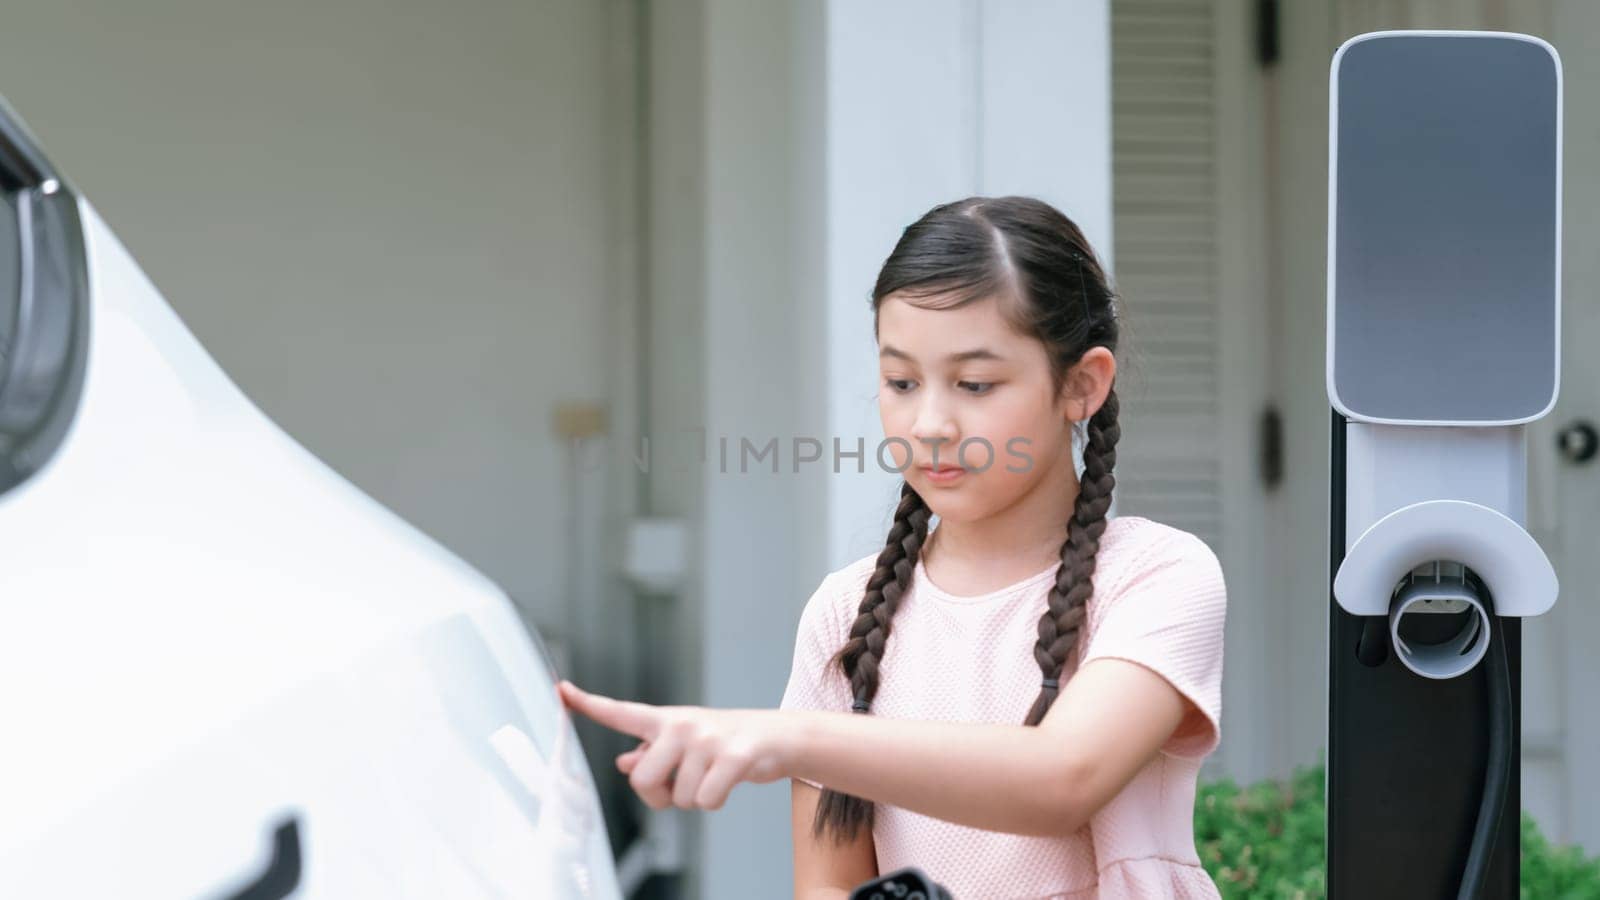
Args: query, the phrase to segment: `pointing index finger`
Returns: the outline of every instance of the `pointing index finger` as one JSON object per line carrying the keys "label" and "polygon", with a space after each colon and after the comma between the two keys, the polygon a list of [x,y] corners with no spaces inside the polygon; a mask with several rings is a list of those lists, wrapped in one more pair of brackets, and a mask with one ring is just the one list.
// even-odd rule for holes
{"label": "pointing index finger", "polygon": [[582,691],[569,681],[562,681],[559,687],[563,697],[571,708],[606,727],[647,740],[652,740],[659,729],[660,717],[655,706],[629,701],[624,701]]}

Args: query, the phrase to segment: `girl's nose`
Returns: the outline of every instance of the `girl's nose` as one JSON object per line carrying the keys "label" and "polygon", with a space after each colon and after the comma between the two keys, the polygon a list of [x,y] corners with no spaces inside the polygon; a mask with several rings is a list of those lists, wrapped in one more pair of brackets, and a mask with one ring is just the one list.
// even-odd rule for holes
{"label": "girl's nose", "polygon": [[932,409],[925,409],[918,419],[912,432],[914,442],[913,453],[916,458],[916,464],[925,464],[932,461],[936,448],[940,463],[954,462],[960,430],[954,418],[936,407]]}

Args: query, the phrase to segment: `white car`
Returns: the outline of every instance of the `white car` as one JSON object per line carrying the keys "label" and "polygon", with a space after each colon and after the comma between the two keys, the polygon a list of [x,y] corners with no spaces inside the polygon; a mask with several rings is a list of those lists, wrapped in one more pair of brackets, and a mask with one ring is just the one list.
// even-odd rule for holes
{"label": "white car", "polygon": [[262,415],[206,353],[94,210],[51,167],[19,121],[0,101],[0,582],[0,897],[304,898],[620,897],[617,876],[591,774],[557,695],[550,661],[497,586],[329,469]]}

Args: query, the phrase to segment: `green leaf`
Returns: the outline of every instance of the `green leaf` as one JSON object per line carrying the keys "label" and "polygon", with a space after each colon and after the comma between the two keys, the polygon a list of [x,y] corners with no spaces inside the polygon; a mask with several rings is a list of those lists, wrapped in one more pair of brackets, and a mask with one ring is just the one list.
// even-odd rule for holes
{"label": "green leaf", "polygon": [[[1324,761],[1320,759],[1315,765],[1297,767],[1290,778],[1241,786],[1226,778],[1199,784],[1195,803],[1194,826],[1197,852],[1225,900],[1236,898],[1269,898],[1273,900],[1309,900],[1326,897]],[[1586,857],[1579,847],[1552,847],[1525,810],[1521,817],[1521,897],[1530,900],[1600,900],[1600,857]]]}

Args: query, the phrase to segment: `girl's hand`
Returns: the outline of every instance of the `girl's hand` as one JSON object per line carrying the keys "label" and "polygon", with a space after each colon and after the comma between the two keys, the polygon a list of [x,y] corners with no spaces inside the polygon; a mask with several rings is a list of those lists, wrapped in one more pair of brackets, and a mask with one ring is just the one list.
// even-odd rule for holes
{"label": "girl's hand", "polygon": [[651,809],[671,807],[720,810],[734,786],[741,782],[768,783],[784,777],[789,749],[784,713],[773,710],[728,710],[689,706],[654,706],[586,693],[564,679],[557,686],[565,706],[607,727],[642,739],[640,746],[617,757],[618,769],[629,776],[630,785]]}

